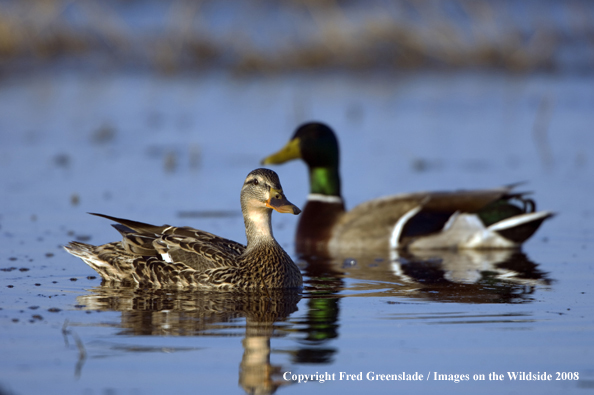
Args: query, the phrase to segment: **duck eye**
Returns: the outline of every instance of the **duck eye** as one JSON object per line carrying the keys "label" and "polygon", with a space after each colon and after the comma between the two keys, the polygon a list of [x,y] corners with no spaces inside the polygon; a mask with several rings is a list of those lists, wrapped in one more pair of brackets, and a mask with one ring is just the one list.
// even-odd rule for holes
{"label": "duck eye", "polygon": [[257,179],[253,179],[252,181],[254,185],[258,185],[259,183]]}

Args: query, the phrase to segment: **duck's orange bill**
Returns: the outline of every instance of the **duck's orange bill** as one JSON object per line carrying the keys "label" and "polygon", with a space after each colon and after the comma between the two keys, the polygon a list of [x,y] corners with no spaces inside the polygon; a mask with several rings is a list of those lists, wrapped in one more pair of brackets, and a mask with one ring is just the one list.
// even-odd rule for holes
{"label": "duck's orange bill", "polygon": [[302,211],[299,208],[287,200],[283,193],[276,190],[270,187],[270,198],[266,202],[266,206],[277,211],[281,213],[288,213],[296,215]]}

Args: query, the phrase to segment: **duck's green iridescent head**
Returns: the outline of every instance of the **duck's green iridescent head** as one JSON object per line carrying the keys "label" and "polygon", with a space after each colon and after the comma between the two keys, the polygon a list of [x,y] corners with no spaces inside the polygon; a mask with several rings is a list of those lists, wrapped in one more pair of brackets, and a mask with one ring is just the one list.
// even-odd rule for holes
{"label": "duck's green iridescent head", "polygon": [[262,161],[263,165],[274,164],[280,164],[297,159],[301,159],[308,164],[309,168],[320,167],[339,167],[339,151],[337,138],[332,130],[326,124],[315,122],[310,122],[299,126],[291,139],[281,150],[274,154],[269,156]]}
{"label": "duck's green iridescent head", "polygon": [[310,122],[299,126],[289,142],[278,152],[265,158],[261,163],[265,165],[274,164],[280,164],[297,159],[301,159],[309,166],[310,180],[310,192],[316,194],[340,196],[340,179],[338,174],[339,160],[339,151],[337,138],[331,128],[322,123],[316,122]]}

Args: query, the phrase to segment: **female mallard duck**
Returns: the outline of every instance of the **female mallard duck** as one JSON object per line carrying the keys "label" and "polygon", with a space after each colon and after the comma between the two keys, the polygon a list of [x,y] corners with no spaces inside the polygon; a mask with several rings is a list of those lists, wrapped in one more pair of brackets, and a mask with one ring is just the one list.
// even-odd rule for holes
{"label": "female mallard duck", "polygon": [[287,145],[278,152],[264,159],[262,164],[279,164],[295,159],[302,159],[309,167],[310,193],[299,222],[296,235],[297,252],[303,254],[329,254],[384,249],[412,249],[517,248],[534,233],[543,221],[553,215],[550,211],[535,212],[534,201],[524,198],[523,193],[512,193],[513,186],[484,190],[444,192],[422,192],[389,196],[363,203],[346,213],[340,189],[339,162],[339,150],[336,136],[328,126],[320,123],[306,123],[299,127]]}
{"label": "female mallard duck", "polygon": [[272,209],[282,213],[300,214],[300,209],[288,201],[283,193],[279,178],[275,172],[267,169],[256,169],[247,175],[241,191],[241,206],[244,219],[248,246],[205,232],[188,227],[156,226],[99,214],[93,214],[118,222],[114,227],[123,235],[123,241],[94,246],[72,241],[65,249],[70,253],[80,258],[100,274],[106,281],[127,282],[143,287],[189,287],[225,290],[245,290],[295,288],[302,287],[302,277],[298,268],[273,237],[271,226]]}

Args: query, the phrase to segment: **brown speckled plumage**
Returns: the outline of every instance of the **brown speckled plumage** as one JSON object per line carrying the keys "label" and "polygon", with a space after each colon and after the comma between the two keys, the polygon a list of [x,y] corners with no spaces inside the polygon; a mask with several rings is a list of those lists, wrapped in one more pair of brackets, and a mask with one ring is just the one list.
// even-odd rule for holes
{"label": "brown speckled plumage", "polygon": [[282,212],[297,214],[301,211],[285,199],[277,174],[268,169],[256,169],[248,175],[241,191],[241,204],[246,228],[247,246],[203,231],[187,227],[155,226],[134,221],[96,214],[119,223],[113,226],[123,235],[123,241],[94,246],[78,242],[72,242],[64,249],[81,259],[95,270],[108,282],[128,282],[143,287],[162,287],[215,289],[224,290],[249,290],[295,288],[302,287],[302,278],[299,270],[290,257],[273,238],[270,221],[272,209]]}

